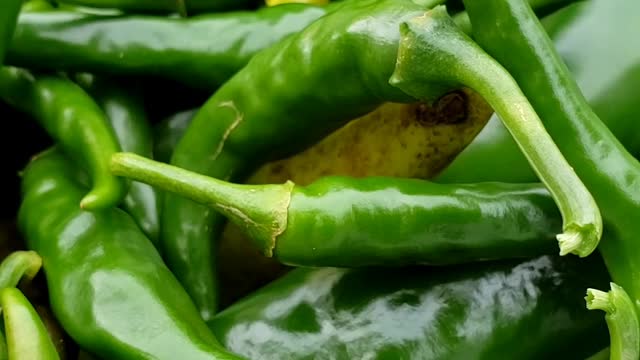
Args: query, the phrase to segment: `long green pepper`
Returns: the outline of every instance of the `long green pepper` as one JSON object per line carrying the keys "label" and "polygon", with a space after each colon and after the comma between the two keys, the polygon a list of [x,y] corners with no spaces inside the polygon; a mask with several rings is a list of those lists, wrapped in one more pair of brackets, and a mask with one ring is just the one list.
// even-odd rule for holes
{"label": "long green pepper", "polygon": [[128,188],[126,182],[112,175],[109,171],[109,161],[112,154],[121,150],[119,143],[104,113],[91,97],[79,86],[70,80],[61,76],[42,74],[33,74],[22,68],[5,67],[0,70],[0,98],[33,117],[61,147],[68,155],[77,160],[90,175],[91,188],[79,202],[80,206],[89,210],[118,205],[125,196]]}
{"label": "long green pepper", "polygon": [[[364,1],[351,1],[292,36],[254,56],[248,65],[222,86],[198,112],[173,153],[171,164],[215,178],[235,180],[262,163],[298,151],[321,138],[350,120],[373,110],[384,101],[401,102],[415,102],[417,98],[433,101],[458,87],[471,87],[493,103],[559,205],[564,220],[563,233],[558,235],[561,254],[574,253],[584,257],[595,249],[602,232],[600,215],[594,201],[544,131],[539,120],[513,80],[493,61],[461,33],[450,19],[442,34],[457,36],[458,47],[424,52],[421,64],[440,64],[448,57],[447,51],[462,51],[461,56],[451,58],[444,71],[456,79],[425,79],[426,74],[403,73],[409,66],[394,70],[400,36],[399,25],[404,21],[422,16],[426,9],[409,1]],[[199,306],[205,320],[215,312],[215,289],[210,240],[219,230],[222,220],[204,206],[168,193],[164,201],[162,220],[162,235],[163,251],[171,268]],[[500,95],[511,94],[520,106],[516,109],[509,107]],[[499,82],[483,75],[487,70],[500,77]],[[412,88],[419,81],[427,81],[430,85],[425,88]],[[463,73],[466,65],[474,65],[471,73]],[[403,93],[398,87],[411,91],[416,98]],[[472,64],[464,62],[478,58],[485,60]],[[539,149],[534,142],[544,142],[545,146]],[[446,13],[444,8],[438,7],[436,14]],[[394,72],[393,86],[388,80]],[[305,86],[290,87],[295,82]],[[431,37],[438,39],[441,34],[437,33]]]}
{"label": "long green pepper", "polygon": [[606,269],[597,253],[587,258],[547,256],[521,260],[468,264],[443,269],[426,267],[342,269],[334,268],[298,268],[219,313],[210,323],[210,327],[226,347],[252,359],[360,359],[366,357],[374,359],[473,359],[554,359],[581,360],[607,345],[606,327],[599,315],[584,308],[582,298],[586,286],[606,287],[608,280]]}
{"label": "long green pepper", "polygon": [[52,310],[66,332],[82,347],[101,357],[108,359],[241,359],[222,348],[200,317],[189,297],[164,264],[156,249],[129,215],[118,208],[112,207],[95,211],[84,211],[76,205],[87,189],[74,180],[79,171],[55,148],[35,156],[24,170],[22,180],[22,201],[18,214],[18,224],[29,248],[38,252],[42,256]]}
{"label": "long green pepper", "polygon": [[50,69],[122,75],[148,75],[167,78],[209,91],[214,90],[244,66],[254,54],[301,30],[339,5],[316,6],[301,4],[286,4],[273,7],[266,7],[259,10],[200,15],[182,19],[155,16],[133,15],[91,15],[78,12],[58,10],[41,12],[24,12],[20,15],[13,39],[7,52],[7,63],[35,69]]}
{"label": "long green pepper", "polygon": [[212,208],[226,216],[250,236],[259,250],[287,265],[352,267],[377,265],[381,266],[420,264],[440,265],[494,259],[522,257],[551,253],[555,250],[553,236],[560,227],[556,205],[543,187],[501,184],[440,185],[421,180],[378,177],[355,178],[334,176],[321,179],[307,186],[295,186],[291,181],[281,185],[237,185],[208,177],[132,154],[121,153],[112,158],[112,173],[145,182],[166,191],[170,191]]}

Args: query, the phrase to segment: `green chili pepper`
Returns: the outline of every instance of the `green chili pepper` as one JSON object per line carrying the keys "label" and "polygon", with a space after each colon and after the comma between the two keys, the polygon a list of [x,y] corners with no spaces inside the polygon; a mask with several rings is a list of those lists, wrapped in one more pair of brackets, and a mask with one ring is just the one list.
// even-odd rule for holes
{"label": "green chili pepper", "polygon": [[[37,69],[46,69],[93,72],[97,73],[150,75],[172,79],[195,87],[212,91],[227,80],[245,65],[254,54],[292,34],[300,31],[319,18],[341,6],[340,1],[322,6],[303,4],[285,4],[248,11],[197,15],[186,19],[138,15],[94,15],[62,10],[35,14],[24,12],[20,15],[11,46],[7,51],[7,61],[14,65]],[[443,1],[437,0],[419,1],[422,7],[430,7]],[[547,9],[548,2],[558,3],[552,0],[534,1],[535,5]],[[561,0],[561,4],[572,0]],[[214,41],[211,34],[216,34]]]}
{"label": "green chili pepper", "polygon": [[[632,154],[640,155],[640,138],[637,131],[637,90],[640,86],[640,48],[634,40],[634,34],[640,33],[640,22],[636,21],[640,10],[640,4],[632,0],[621,2],[623,9],[618,5],[619,1],[601,0],[590,0],[573,4],[541,20],[559,54],[566,64],[592,108],[615,136]],[[470,145],[443,171],[434,178],[439,182],[479,182],[486,181],[529,182],[536,181],[535,173],[526,163],[526,159],[498,118],[494,117]]]}
{"label": "green chili pepper", "polygon": [[108,164],[111,154],[121,150],[113,131],[109,126],[107,118],[102,110],[84,90],[70,80],[58,76],[33,74],[23,69],[9,67],[5,67],[0,70],[0,97],[12,105],[31,115],[67,153],[81,163],[91,176],[92,189],[80,200],[80,206],[88,210],[117,205],[125,197],[127,190],[127,183],[110,174]]}
{"label": "green chili pepper", "polygon": [[22,0],[3,0],[0,6],[0,64],[3,63],[6,50],[12,38],[16,25],[17,20],[22,4]]}
{"label": "green chili pepper", "polygon": [[[103,78],[97,78],[90,74],[77,74],[76,80],[94,99],[103,110],[113,129],[123,151],[131,152],[148,157],[152,157],[153,149],[153,142],[151,126],[148,122],[141,96],[133,91],[124,91],[121,85]],[[129,191],[123,201],[122,206],[132,217],[150,239],[157,245],[159,234],[159,202],[156,190],[145,184],[138,182],[132,182],[129,187]]]}
{"label": "green chili pepper", "polygon": [[235,9],[239,9],[253,7],[260,2],[256,0],[56,0],[63,4],[70,4],[89,7],[98,8],[117,9],[129,12],[172,13],[179,13],[184,16],[194,13],[205,12],[227,11]]}
{"label": "green chili pepper", "polygon": [[338,5],[316,6],[301,4],[287,4],[274,7],[267,7],[254,11],[245,11],[194,16],[187,19],[137,15],[125,16],[90,15],[72,11],[59,11],[30,13],[24,12],[20,15],[13,39],[7,52],[7,62],[34,69],[48,69],[93,72],[98,73],[150,75],[168,78],[210,91],[223,83],[244,66],[255,53],[302,29],[331,10]]}
{"label": "green chili pepper", "polygon": [[605,318],[609,328],[611,341],[611,345],[609,351],[611,360],[636,359],[640,358],[640,326],[634,310],[634,305],[626,292],[618,285],[611,283],[609,293],[594,289],[588,289],[586,298],[587,308],[591,310],[595,309],[602,310],[606,312]]}
{"label": "green chili pepper", "polygon": [[78,171],[56,150],[40,154],[31,161],[23,173],[22,184],[23,199],[18,214],[18,223],[29,248],[41,254],[53,312],[65,330],[81,347],[107,359],[175,359],[179,358],[198,359],[240,359],[222,348],[206,326],[188,296],[164,264],[158,253],[129,215],[115,207],[89,212],[78,208],[77,203],[86,190],[71,178]]}
{"label": "green chili pepper", "polygon": [[[224,179],[237,179],[261,163],[299,151],[354,118],[370,112],[383,102],[415,102],[416,98],[389,84],[389,78],[394,71],[400,34],[399,23],[424,14],[424,8],[410,1],[381,1],[363,0],[343,3],[341,7],[310,25],[304,30],[255,55],[247,65],[221,87],[200,109],[174,151],[171,161],[174,165],[206,175]],[[526,117],[522,120],[519,113],[506,106],[499,94],[519,93],[518,87],[504,75],[499,83],[464,84],[489,71],[500,74],[497,63],[485,61],[489,68],[476,69],[476,73],[454,85],[473,88],[482,96],[496,102],[522,146],[535,164],[541,165],[540,174],[549,187],[565,218],[564,233],[558,236],[562,254],[573,252],[583,257],[595,249],[601,234],[600,216],[594,201],[551,141],[523,96],[518,99]],[[212,272],[210,238],[219,231],[222,220],[205,207],[172,194],[167,194],[164,199],[161,236],[164,254],[169,265],[201,310],[204,319],[209,319],[215,311],[215,284]],[[440,83],[432,82],[432,92],[427,94],[421,88],[420,97],[433,101],[447,91]],[[441,64],[441,54],[433,52],[421,60],[423,64]],[[478,47],[470,47],[467,57],[487,56]],[[538,153],[537,141],[544,141],[544,150]],[[455,70],[462,61],[458,64],[450,64]],[[293,82],[305,85],[292,87]]]}
{"label": "green chili pepper", "polygon": [[[640,259],[637,236],[639,230],[635,214],[640,213],[640,196],[636,184],[640,183],[640,163],[629,154],[589,105],[583,94],[540,23],[526,3],[520,0],[496,1],[489,0],[479,1],[465,1],[477,41],[510,71],[545,122],[546,127],[595,197],[599,206],[603,211],[607,228],[610,233],[600,244],[599,248],[614,282],[623,288],[637,308],[623,310],[640,316],[640,287],[637,280],[640,275]],[[634,1],[618,2],[615,11],[631,19],[640,13],[640,4]],[[588,9],[597,13],[606,12],[608,7],[601,1]],[[628,351],[637,354],[639,340],[625,344],[633,348]],[[637,21],[620,20],[626,23],[640,26]],[[640,333],[640,329],[626,329],[636,334]],[[518,53],[517,61],[513,56]]]}
{"label": "green chili pepper", "polygon": [[132,154],[120,153],[112,157],[113,174],[126,176],[178,194],[208,206],[225,215],[245,232],[266,256],[274,256],[284,264],[303,266],[327,266],[348,267],[378,265],[445,264],[525,256],[553,252],[553,233],[559,228],[557,208],[543,187],[523,187],[519,185],[500,184],[440,185],[416,179],[376,177],[355,178],[347,177],[326,177],[305,187],[294,186],[290,181],[282,185],[236,185]]}
{"label": "green chili pepper", "polygon": [[389,82],[409,94],[421,99],[431,99],[439,94],[462,84],[475,90],[483,96],[500,117],[542,182],[546,185],[559,208],[563,218],[563,233],[557,236],[561,255],[573,253],[583,257],[594,251],[602,234],[602,222],[599,210],[593,198],[545,130],[538,116],[509,73],[457,28],[443,6],[437,6],[422,17],[417,17],[402,23],[397,65]]}
{"label": "green chili pepper", "polygon": [[606,286],[608,278],[600,257],[596,254],[585,259],[570,257],[546,256],[527,260],[494,262],[438,269],[423,267],[374,269],[298,268],[219,313],[210,323],[210,327],[227,348],[253,359],[503,359],[582,359],[606,346],[606,328],[602,320],[584,308],[582,298],[585,288],[593,284],[599,287]]}
{"label": "green chili pepper", "polygon": [[[408,1],[391,1],[358,0],[340,3],[340,7],[309,26],[302,32],[293,35],[254,56],[249,64],[223,85],[198,111],[173,153],[171,163],[190,170],[217,178],[237,179],[263,162],[296,152],[320,139],[352,119],[369,112],[386,101],[411,102],[416,101],[388,84],[397,52],[398,25],[401,20],[422,14],[425,8]],[[164,197],[162,214],[161,241],[166,261],[198,306],[204,319],[210,319],[216,311],[217,293],[213,271],[211,238],[218,235],[223,224],[223,218],[207,207],[168,192]]]}
{"label": "green chili pepper", "polygon": [[42,321],[33,307],[18,288],[8,288],[0,289],[0,305],[3,315],[7,344],[9,360],[28,359],[32,360],[49,359],[60,359],[56,349]]}

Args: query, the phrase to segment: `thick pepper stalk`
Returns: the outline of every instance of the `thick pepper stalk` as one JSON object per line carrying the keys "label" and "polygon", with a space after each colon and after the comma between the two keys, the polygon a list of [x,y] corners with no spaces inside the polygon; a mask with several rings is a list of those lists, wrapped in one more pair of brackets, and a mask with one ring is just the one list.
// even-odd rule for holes
{"label": "thick pepper stalk", "polygon": [[[522,0],[470,0],[465,2],[477,41],[511,73],[544,121],[546,128],[595,198],[602,212],[606,226],[611,235],[604,238],[598,248],[602,254],[613,281],[627,293],[631,301],[618,306],[635,305],[635,309],[619,309],[618,311],[640,316],[640,260],[637,217],[631,215],[640,213],[640,192],[636,189],[640,179],[640,163],[626,150],[592,109],[541,24],[526,2]],[[627,329],[611,329],[611,335],[624,337],[629,333],[639,336],[640,330],[632,327],[639,325],[639,321],[626,323]],[[638,341],[627,341],[625,345],[630,346],[629,353],[638,354]],[[638,3],[631,0],[624,9],[638,13]],[[628,351],[616,349],[617,355]],[[619,344],[624,342],[615,340],[611,345]],[[597,6],[590,10],[598,10]]]}

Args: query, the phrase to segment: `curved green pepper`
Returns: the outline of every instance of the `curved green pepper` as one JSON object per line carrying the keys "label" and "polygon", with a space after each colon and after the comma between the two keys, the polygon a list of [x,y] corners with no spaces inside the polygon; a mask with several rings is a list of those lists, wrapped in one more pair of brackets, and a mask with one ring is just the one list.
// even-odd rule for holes
{"label": "curved green pepper", "polygon": [[35,69],[46,69],[93,72],[98,73],[151,75],[168,78],[211,91],[224,82],[245,65],[255,53],[304,28],[336,7],[338,5],[316,6],[301,4],[286,4],[257,10],[203,15],[182,19],[140,15],[122,16],[90,15],[77,12],[56,10],[51,12],[21,13],[6,58],[7,63]]}
{"label": "curved green pepper", "polygon": [[552,256],[516,261],[493,262],[438,269],[423,267],[374,269],[298,268],[219,313],[210,323],[210,327],[226,347],[249,358],[262,359],[444,359],[581,359],[607,346],[606,327],[601,317],[585,309],[582,299],[586,286],[607,286],[608,276],[599,256],[595,254],[585,259]]}
{"label": "curved green pepper", "polygon": [[3,63],[6,50],[11,41],[16,25],[18,16],[22,5],[22,0],[3,0],[0,6],[0,64]]}
{"label": "curved green pepper", "polygon": [[[140,96],[132,91],[124,91],[121,85],[103,78],[98,78],[90,74],[77,74],[76,80],[94,99],[103,110],[123,151],[131,152],[151,158],[153,154],[153,144],[152,131]],[[155,189],[143,183],[137,182],[132,182],[122,204],[123,208],[129,213],[149,238],[157,245],[159,234],[159,219],[160,203]]]}
{"label": "curved green pepper", "polygon": [[[636,20],[640,11],[633,0],[622,2],[625,7],[623,11],[615,0],[589,0],[570,5],[541,20],[560,56],[565,62],[591,107],[616,137],[632,154],[640,155],[640,138],[637,131],[637,90],[640,86],[640,46],[634,45],[635,34],[640,33],[640,23]],[[530,182],[536,180],[535,174],[508,132],[495,116],[468,147],[460,153],[450,165],[435,177],[435,181],[451,183],[493,181],[518,182]]]}
{"label": "curved green pepper", "polygon": [[57,151],[51,150],[36,156],[24,170],[22,181],[22,201],[18,215],[18,224],[30,248],[42,255],[52,310],[67,333],[82,347],[102,357],[110,359],[240,359],[222,349],[201,318],[189,297],[164,264],[157,251],[128,214],[116,207],[91,212],[80,209],[76,204],[86,190],[72,179],[77,170]]}
{"label": "curved green pepper", "polygon": [[[349,120],[372,110],[385,101],[407,102],[416,101],[387,83],[397,54],[398,25],[401,20],[422,14],[425,8],[408,1],[391,1],[358,0],[340,3],[340,8],[310,25],[302,32],[293,35],[254,56],[246,66],[227,82],[200,108],[173,153],[171,163],[196,172],[223,179],[237,179],[263,162],[298,151],[343,125]],[[161,238],[163,253],[169,266],[197,304],[204,319],[209,319],[216,313],[217,291],[213,271],[211,237],[220,232],[224,219],[211,209],[174,194],[167,193],[163,203]],[[305,85],[293,87],[292,82]]]}
{"label": "curved green pepper", "polygon": [[[432,39],[455,33],[465,45],[452,50],[463,52],[451,58],[446,49],[434,49],[419,60],[426,68],[438,64],[448,68],[444,71],[457,79],[414,79],[417,73],[407,66],[394,69],[400,38],[399,25],[407,20],[422,16],[425,9],[410,1],[381,1],[364,0],[349,2],[295,34],[254,56],[247,65],[222,86],[200,109],[174,151],[171,164],[216,178],[235,180],[262,163],[300,150],[353,119],[371,111],[384,102],[416,102],[417,98],[432,101],[457,88],[470,87],[498,108],[510,130],[526,153],[559,206],[564,219],[563,232],[557,236],[562,254],[572,253],[585,256],[595,249],[602,232],[600,215],[593,199],[566,162],[545,131],[535,113],[512,79],[478,47],[464,37],[452,22],[441,34],[436,31]],[[205,207],[173,194],[167,194],[164,200],[161,237],[165,256],[170,267],[201,309],[203,318],[209,319],[215,311],[215,284],[212,272],[210,238],[219,231],[222,220]],[[510,95],[510,101],[518,101],[518,107],[510,107],[502,96]],[[476,65],[471,72],[463,71],[472,61]],[[413,89],[415,83],[426,84],[426,88]],[[442,59],[451,59],[447,65],[442,65]],[[393,72],[395,76],[391,85],[389,80]],[[305,86],[291,87],[294,82]]]}
{"label": "curved green pepper", "polygon": [[57,350],[48,334],[46,327],[33,307],[21,291],[16,288],[8,288],[0,289],[0,305],[3,315],[9,360],[29,359],[32,360],[56,360],[60,359]]}
{"label": "curved green pepper", "polygon": [[121,153],[112,157],[112,173],[142,181],[208,206],[225,215],[245,232],[266,256],[273,256],[286,265],[352,267],[377,265],[448,264],[504,258],[523,257],[553,252],[553,236],[559,227],[557,208],[543,186],[524,187],[520,185],[500,184],[439,185],[422,180],[382,177],[357,178],[336,176],[323,178],[307,186],[296,186],[290,181],[282,185],[236,185],[131,154]]}
{"label": "curved green pepper", "polygon": [[90,175],[91,181],[91,189],[80,201],[80,206],[89,210],[118,205],[127,193],[127,183],[109,173],[108,162],[112,153],[122,150],[104,113],[91,97],[79,86],[68,79],[59,76],[40,74],[33,74],[23,69],[9,67],[0,68],[0,97],[9,103],[32,116],[60,146],[67,154],[77,160]]}
{"label": "curved green pepper", "polygon": [[[510,71],[545,122],[546,127],[595,197],[602,210],[610,236],[600,243],[599,247],[612,278],[630,297],[629,305],[635,305],[635,309],[627,309],[628,313],[635,313],[640,320],[640,260],[637,236],[639,228],[636,215],[640,212],[640,193],[637,188],[640,178],[640,164],[624,147],[600,119],[590,106],[544,29],[526,3],[522,0],[478,1],[465,1],[477,41]],[[635,19],[640,13],[640,4],[634,1],[616,2],[615,11]],[[612,5],[595,2],[589,10],[599,14],[606,11]],[[630,346],[629,353],[637,355],[640,351],[640,339],[632,342],[624,341],[625,345]],[[639,321],[625,324],[637,327],[628,331],[640,337]],[[612,342],[611,355],[620,355],[620,349]],[[640,24],[633,20],[628,22],[640,28]],[[518,54],[516,61],[513,53]]]}

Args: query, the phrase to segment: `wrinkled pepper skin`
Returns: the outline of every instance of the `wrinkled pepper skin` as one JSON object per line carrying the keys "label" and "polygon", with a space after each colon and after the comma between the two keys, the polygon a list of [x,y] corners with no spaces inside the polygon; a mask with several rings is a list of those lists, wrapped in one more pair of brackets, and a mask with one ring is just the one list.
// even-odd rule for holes
{"label": "wrinkled pepper skin", "polygon": [[70,4],[89,7],[98,8],[117,9],[129,12],[170,13],[180,13],[185,16],[192,13],[226,11],[251,7],[259,4],[259,0],[60,0],[59,2],[63,4]]}
{"label": "wrinkled pepper skin", "polygon": [[[639,225],[637,215],[640,211],[640,193],[637,186],[640,182],[640,164],[623,146],[592,109],[542,27],[526,4],[514,0],[502,1],[485,0],[480,4],[470,1],[466,3],[478,42],[511,72],[545,122],[546,127],[593,194],[603,214],[609,236],[602,240],[599,248],[614,282],[625,290],[636,307],[636,315],[640,317],[640,256],[638,238]],[[627,24],[626,32],[637,33],[640,28],[637,18],[640,14],[640,4],[636,1],[621,1],[613,3],[606,1],[594,1],[587,8],[597,19],[608,11],[615,11],[617,15],[613,21]],[[637,52],[640,47],[629,46],[629,53]],[[520,54],[517,61],[508,54],[514,52]],[[528,82],[532,77],[537,80]],[[499,22],[501,27],[494,26]]]}
{"label": "wrinkled pepper skin", "polygon": [[18,225],[27,242],[27,246],[41,255],[53,312],[67,333],[82,347],[106,359],[240,359],[222,348],[201,319],[191,300],[164,264],[157,251],[127,213],[115,207],[91,212],[81,210],[76,204],[86,190],[72,179],[78,171],[55,149],[38,155],[24,170],[22,181],[23,200],[18,213]]}
{"label": "wrinkled pepper skin", "polygon": [[582,359],[606,346],[608,338],[603,318],[584,308],[583,299],[585,288],[592,285],[606,286],[608,277],[601,260],[597,254],[588,258],[546,256],[514,262],[493,262],[439,269],[425,267],[381,269],[298,268],[219,313],[209,325],[226,347],[252,359],[423,359]]}
{"label": "wrinkled pepper skin", "polygon": [[87,194],[79,200],[80,207],[90,210],[118,205],[126,195],[128,187],[126,182],[113,176],[109,171],[108,164],[112,154],[121,150],[119,143],[103,111],[83,89],[72,81],[61,76],[42,74],[35,75],[23,69],[10,67],[0,68],[0,98],[33,117],[60,146],[63,151],[80,163],[90,176],[91,189],[87,189]]}
{"label": "wrinkled pepper skin", "polygon": [[[400,21],[424,14],[425,8],[410,1],[389,1],[360,0],[340,3],[340,7],[306,28],[254,56],[247,65],[222,86],[198,111],[173,153],[171,163],[179,167],[216,178],[236,180],[265,162],[297,152],[322,138],[351,120],[371,111],[384,102],[412,102],[416,101],[390,85],[388,80],[395,66]],[[218,237],[225,219],[211,209],[168,192],[164,198],[161,221],[161,243],[167,264],[195,301],[204,319],[211,319],[216,312],[217,294],[212,252],[212,237]],[[294,82],[305,86],[291,86]]]}
{"label": "wrinkled pepper skin", "polygon": [[22,0],[3,0],[0,6],[0,64],[3,63],[6,50],[11,41],[16,25],[18,16],[22,5]]}
{"label": "wrinkled pepper skin", "polygon": [[84,14],[79,12],[57,10],[48,12],[21,13],[11,44],[7,51],[6,62],[34,69],[48,69],[118,74],[126,75],[133,74],[159,76],[186,83],[192,86],[211,91],[224,82],[245,65],[254,54],[290,35],[299,31],[337,6],[336,5],[314,6],[303,4],[288,4],[256,10],[194,16],[186,19],[138,15],[121,15],[113,16]]}
{"label": "wrinkled pepper skin", "polygon": [[[640,86],[640,46],[634,39],[635,34],[640,33],[640,24],[637,20],[640,12],[635,1],[623,1],[625,10],[621,10],[617,1],[601,0],[591,0],[572,4],[541,20],[560,55],[567,65],[593,110],[627,149],[636,156],[640,155],[640,138],[637,131],[638,96],[636,91]],[[471,144],[445,169],[435,177],[436,181],[449,183],[490,181],[521,182],[536,181],[536,176],[510,135],[500,121],[494,116]]]}
{"label": "wrinkled pepper skin", "polygon": [[[94,99],[103,110],[113,130],[122,150],[148,157],[153,157],[153,143],[152,130],[145,111],[142,97],[134,91],[124,91],[124,84],[119,84],[114,80],[109,80],[105,78],[96,77],[90,74],[81,74],[75,79]],[[160,204],[157,192],[154,188],[139,182],[131,182],[128,192],[122,203],[122,207],[128,212],[152,242],[157,246],[159,235],[159,220]]]}
{"label": "wrinkled pepper skin", "polygon": [[59,360],[60,358],[52,340],[49,336],[47,329],[35,309],[22,292],[16,288],[9,287],[9,288],[0,289],[0,306],[2,310],[9,360],[19,360],[23,359],[36,360]]}

